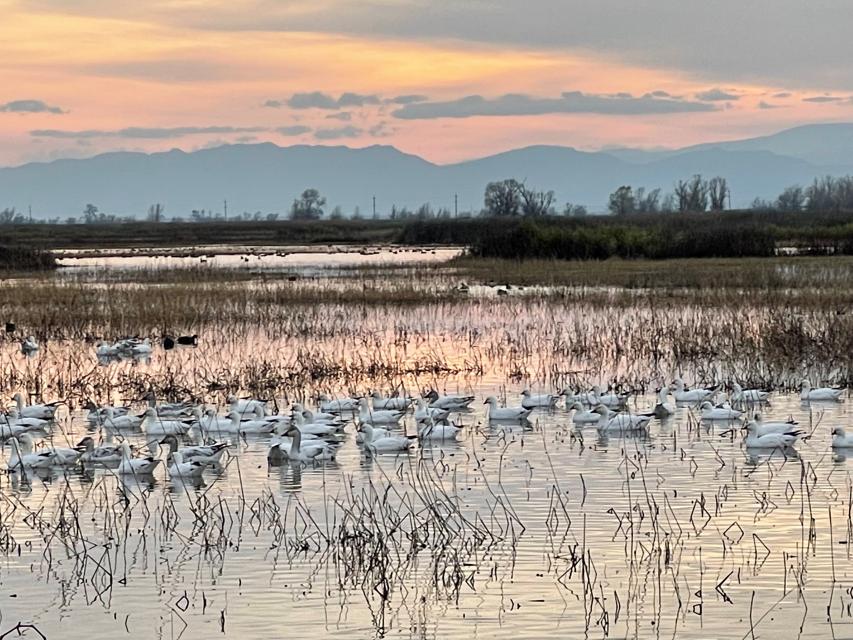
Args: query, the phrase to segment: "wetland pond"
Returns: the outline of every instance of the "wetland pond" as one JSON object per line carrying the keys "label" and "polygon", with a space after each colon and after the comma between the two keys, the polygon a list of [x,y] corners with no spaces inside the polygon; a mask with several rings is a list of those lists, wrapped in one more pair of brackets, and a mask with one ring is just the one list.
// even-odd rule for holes
{"label": "wetland pond", "polygon": [[[150,391],[163,400],[210,404],[223,414],[230,394],[268,399],[270,413],[288,413],[294,401],[314,409],[319,393],[339,398],[379,391],[417,396],[427,389],[476,397],[469,410],[451,414],[462,429],[454,440],[414,442],[408,453],[372,453],[357,442],[352,421],[335,441],[335,461],[310,464],[267,461],[272,435],[233,435],[220,467],[193,481],[170,478],[164,462],[151,477],[129,477],[107,467],[54,469],[0,475],[0,632],[52,638],[496,638],[617,637],[654,638],[851,637],[853,600],[851,460],[830,445],[832,426],[853,427],[847,391],[839,402],[803,404],[797,389],[803,376],[824,384],[846,380],[846,361],[825,356],[850,334],[850,319],[820,307],[762,303],[703,304],[701,292],[686,299],[638,292],[564,290],[505,296],[480,295],[477,282],[461,294],[460,275],[437,264],[380,264],[352,277],[316,258],[300,272],[301,278],[175,278],[175,284],[104,263],[8,286],[34,292],[17,309],[18,330],[39,338],[39,351],[25,356],[15,335],[0,342],[0,375],[5,399],[20,391],[31,401],[62,401],[55,424],[37,441],[37,450],[73,446],[87,435],[144,448],[159,437],[133,429],[111,434],[88,423],[84,403],[127,405],[139,415]],[[601,435],[594,426],[575,427],[566,408],[536,409],[527,424],[490,422],[483,403],[489,395],[515,407],[524,388],[541,394],[598,384],[628,393],[631,413],[654,407],[657,388],[680,376],[696,387],[716,385],[721,401],[732,382],[774,388],[763,419],[796,421],[803,435],[792,450],[754,450],[744,446],[743,421],[706,423],[695,406],[678,406],[672,416],[652,420],[647,435]],[[124,335],[148,336],[154,349],[144,358],[97,360],[96,343]],[[198,333],[199,346],[163,349],[162,336]],[[397,431],[416,435],[411,412]],[[12,303],[3,303],[7,317],[17,312]]]}

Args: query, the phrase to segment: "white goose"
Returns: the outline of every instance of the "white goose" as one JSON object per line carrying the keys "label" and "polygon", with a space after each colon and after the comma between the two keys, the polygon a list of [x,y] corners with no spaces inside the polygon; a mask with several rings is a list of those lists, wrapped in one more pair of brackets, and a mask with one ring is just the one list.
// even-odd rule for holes
{"label": "white goose", "polygon": [[715,394],[715,389],[695,389],[687,390],[682,379],[678,377],[673,383],[673,395],[677,403],[700,403],[711,398]]}
{"label": "white goose", "polygon": [[[46,450],[50,452],[53,456],[53,464],[60,466],[74,466],[80,458],[82,452],[76,448],[50,446]],[[25,434],[21,437],[30,437],[29,434]]]}
{"label": "white goose", "polygon": [[331,423],[307,423],[301,413],[294,413],[291,425],[297,428],[304,437],[307,434],[322,437],[334,436],[340,433],[344,429],[342,425]]}
{"label": "white goose", "polygon": [[378,391],[374,391],[371,395],[372,404],[374,410],[387,410],[406,411],[409,407],[411,403],[411,399],[406,397],[383,397]]}
{"label": "white goose", "polygon": [[391,452],[406,451],[412,446],[412,439],[401,435],[388,434],[386,429],[384,434],[374,430],[370,424],[362,424],[361,428],[365,433],[364,443],[366,447],[375,452]]}
{"label": "white goose", "polygon": [[[305,464],[324,461],[331,461],[335,459],[335,450],[326,443],[314,442],[302,446],[302,434],[298,428],[290,425],[285,432],[283,438],[278,439],[270,449],[268,456],[274,459],[278,456],[293,462],[299,462]],[[285,438],[290,438],[289,444]]]}
{"label": "white goose", "polygon": [[450,410],[433,407],[428,406],[425,400],[420,397],[417,401],[417,406],[414,415],[416,422],[420,423],[434,421],[442,421],[447,419],[450,414]]}
{"label": "white goose", "polygon": [[43,419],[30,417],[26,418],[20,416],[18,410],[13,408],[9,411],[7,415],[0,417],[0,424],[12,427],[19,427],[25,430],[40,430],[45,431],[49,429],[50,421]]}
{"label": "white goose", "polygon": [[185,418],[190,414],[193,407],[190,403],[183,402],[175,403],[162,403],[158,405],[155,394],[152,391],[147,397],[149,407],[155,410],[158,416],[169,418]]}
{"label": "white goose", "polygon": [[843,389],[829,388],[811,388],[809,380],[805,379],[801,383],[801,394],[800,396],[802,401],[838,401],[843,393]]}
{"label": "white goose", "polygon": [[739,403],[746,403],[759,404],[767,402],[770,394],[769,392],[757,389],[743,389],[738,382],[733,382],[732,385],[733,391],[732,398],[732,402]]}
{"label": "white goose", "polygon": [[116,415],[112,407],[105,407],[105,416],[101,424],[107,428],[115,430],[128,430],[139,429],[143,423],[144,417],[130,414]]}
{"label": "white goose", "polygon": [[[568,408],[573,423],[577,425],[590,424],[597,424],[601,418],[600,414],[590,409],[585,408],[583,404],[579,402],[573,402]],[[607,417],[614,415],[611,411]]]}
{"label": "white goose", "polygon": [[99,408],[90,402],[87,406],[88,410],[87,421],[91,426],[101,425],[108,416],[108,410],[112,410],[112,416],[114,417],[127,415],[129,412],[129,408],[122,406],[110,406],[106,405]]}
{"label": "white goose", "polygon": [[764,422],[761,413],[755,413],[750,424],[755,426],[755,431],[756,435],[760,436],[773,433],[782,434],[793,431],[797,431],[798,423],[792,419],[785,422]]}
{"label": "white goose", "polygon": [[[226,443],[219,442],[208,445],[202,444],[198,444],[187,446],[180,448],[177,438],[173,435],[166,435],[159,443],[168,446],[167,460],[173,457],[175,453],[180,453],[185,461],[190,462],[198,462],[204,465],[219,465],[224,452],[228,449],[229,445]],[[195,434],[195,429],[191,433]]]}
{"label": "white goose", "polygon": [[657,401],[650,414],[657,418],[662,419],[671,416],[675,413],[675,406],[668,401],[669,391],[668,387],[665,386],[659,389]]}
{"label": "white goose", "polygon": [[229,395],[227,399],[231,411],[235,411],[242,416],[247,414],[262,415],[266,415],[267,409],[267,402],[255,399],[246,399],[238,398],[233,395]]}
{"label": "white goose", "polygon": [[97,346],[96,350],[96,354],[98,358],[109,358],[117,356],[119,352],[119,350],[116,346],[105,341],[101,341]]}
{"label": "white goose", "polygon": [[85,436],[77,445],[77,449],[81,451],[80,461],[84,464],[99,464],[106,465],[120,462],[122,458],[122,451],[119,445],[105,443],[95,447],[95,440],[90,436]]}
{"label": "white goose", "polygon": [[196,478],[201,476],[207,464],[197,459],[189,460],[185,461],[180,451],[174,451],[170,456],[170,461],[167,467],[168,472],[170,477],[174,478],[179,477],[188,478],[186,477]]}
{"label": "white goose", "polygon": [[9,440],[11,447],[11,454],[8,461],[8,471],[15,472],[20,470],[35,469],[43,469],[51,467],[54,463],[53,458],[53,454],[49,451],[45,451],[37,453],[33,453],[32,448],[32,441],[28,434],[22,434],[20,439],[14,437]]}
{"label": "white goose", "polygon": [[844,427],[834,427],[831,433],[832,437],[832,448],[853,448],[853,434],[846,434]]}
{"label": "white goose", "polygon": [[452,411],[463,411],[469,409],[470,405],[474,400],[474,396],[451,395],[439,396],[436,390],[431,390],[424,398],[429,400],[429,406],[433,408],[444,409]]}
{"label": "white goose", "polygon": [[20,393],[15,393],[13,399],[16,404],[18,413],[24,418],[35,418],[44,420],[53,421],[55,417],[55,413],[60,402],[56,402],[47,404],[35,404],[26,406]]}
{"label": "white goose", "polygon": [[328,395],[323,394],[319,396],[320,403],[319,407],[321,411],[336,414],[357,412],[359,409],[359,401],[354,398],[331,399]]}
{"label": "white goose", "polygon": [[538,408],[542,408],[553,409],[557,404],[560,399],[560,395],[548,394],[533,395],[529,389],[525,389],[521,392],[522,398],[522,407],[531,409]]}
{"label": "white goose", "polygon": [[647,432],[649,424],[651,420],[650,416],[623,414],[608,415],[609,409],[605,405],[600,404],[592,411],[599,414],[599,423],[596,425],[599,432],[604,433],[616,433]]}
{"label": "white goose", "polygon": [[341,416],[337,413],[318,410],[314,411],[306,409],[301,403],[294,403],[291,411],[301,413],[306,420],[306,422],[338,422],[341,420]]}
{"label": "white goose", "polygon": [[418,437],[422,440],[438,441],[441,440],[454,440],[461,429],[457,426],[453,424],[438,424],[433,421],[424,423],[418,425]]}
{"label": "white goose", "polygon": [[522,407],[499,407],[495,397],[491,396],[485,400],[484,404],[489,405],[488,416],[488,421],[526,421],[532,410]]}
{"label": "white goose", "polygon": [[177,420],[164,419],[158,415],[155,409],[149,408],[144,412],[141,427],[145,433],[153,435],[165,435],[169,434],[176,435],[182,435],[188,432],[189,426],[187,423]]}
{"label": "white goose", "polygon": [[405,413],[394,410],[375,410],[371,411],[368,405],[367,398],[362,397],[359,401],[359,422],[373,425],[392,424],[398,423]]}
{"label": "white goose", "polygon": [[40,347],[37,341],[34,336],[29,336],[21,342],[21,352],[27,355],[31,355],[38,351]]}
{"label": "white goose", "polygon": [[262,419],[245,420],[241,420],[241,415],[236,411],[232,411],[227,415],[231,422],[228,431],[241,434],[268,434],[274,431],[276,423]]}
{"label": "white goose", "polygon": [[800,436],[800,432],[793,430],[783,433],[772,433],[774,432],[760,434],[758,431],[758,425],[754,422],[750,422],[747,426],[748,434],[745,443],[747,448],[759,448],[764,449],[789,448],[793,446]]}
{"label": "white goose", "polygon": [[742,412],[726,406],[719,406],[715,407],[710,401],[705,401],[700,405],[701,413],[701,419],[707,421],[731,421],[739,419],[743,414]]}
{"label": "white goose", "polygon": [[132,457],[130,447],[126,441],[121,443],[120,448],[122,455],[120,464],[116,469],[116,473],[120,475],[150,475],[161,461],[151,456],[141,457]]}

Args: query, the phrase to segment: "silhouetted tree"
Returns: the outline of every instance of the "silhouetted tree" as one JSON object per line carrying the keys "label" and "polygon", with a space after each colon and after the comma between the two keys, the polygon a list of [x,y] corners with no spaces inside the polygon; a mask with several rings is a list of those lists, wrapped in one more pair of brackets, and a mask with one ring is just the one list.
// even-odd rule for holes
{"label": "silhouetted tree", "polygon": [[711,179],[707,184],[707,190],[710,201],[710,209],[713,211],[721,211],[725,209],[726,200],[729,195],[729,189],[725,178],[717,176]]}
{"label": "silhouetted tree", "polygon": [[326,203],[326,199],[322,197],[317,189],[309,188],[304,191],[299,198],[295,199],[291,207],[291,218],[294,220],[315,220],[320,219],[323,215],[323,208]]}
{"label": "silhouetted tree", "polygon": [[147,219],[148,221],[156,223],[161,223],[163,214],[165,208],[161,203],[157,203],[150,206],[148,210]]}
{"label": "silhouetted tree", "polygon": [[488,184],[485,190],[484,201],[486,215],[495,216],[517,216],[521,208],[521,193],[523,189],[523,185],[514,179],[508,179],[498,182],[492,182]]}
{"label": "silhouetted tree", "polygon": [[799,186],[790,186],[783,190],[776,200],[776,208],[781,211],[790,212],[798,212],[802,211],[805,205],[806,198],[804,190]]}
{"label": "silhouetted tree", "polygon": [[552,207],[555,199],[555,195],[553,191],[538,191],[529,189],[522,185],[520,190],[521,202],[521,210],[524,216],[534,217],[547,215],[552,211]]}
{"label": "silhouetted tree", "polygon": [[634,213],[636,204],[632,186],[622,185],[617,190],[610,194],[609,199],[608,208],[611,213],[615,215],[626,215]]}

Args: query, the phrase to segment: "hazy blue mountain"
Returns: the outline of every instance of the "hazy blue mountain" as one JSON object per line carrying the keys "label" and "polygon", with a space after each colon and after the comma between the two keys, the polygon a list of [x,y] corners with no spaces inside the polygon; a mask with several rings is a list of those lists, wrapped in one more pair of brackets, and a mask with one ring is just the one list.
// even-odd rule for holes
{"label": "hazy blue mountain", "polygon": [[285,213],[294,197],[307,187],[316,187],[328,198],[328,208],[339,205],[349,214],[358,206],[363,215],[371,215],[373,195],[381,216],[387,214],[393,204],[413,209],[425,202],[452,209],[456,193],[460,211],[479,210],[487,182],[514,177],[535,188],[555,190],[559,206],[568,201],[602,212],[609,193],[622,184],[671,190],[675,180],[697,174],[726,176],[732,186],[734,206],[746,205],[755,197],[774,198],[787,184],[806,184],[818,175],[853,173],[853,124],[798,127],[772,136],[665,151],[618,149],[590,153],[559,146],[532,146],[456,164],[437,165],[385,145],[358,149],[324,146],[279,147],[273,144],[228,145],[189,153],[177,150],[151,154],[121,152],[104,154],[88,159],[69,159],[0,169],[0,208],[11,206],[25,212],[30,204],[36,217],[78,216],[88,202],[109,213],[142,216],[153,202],[165,204],[167,216],[188,216],[194,208],[221,212],[226,198],[230,214],[256,211]]}

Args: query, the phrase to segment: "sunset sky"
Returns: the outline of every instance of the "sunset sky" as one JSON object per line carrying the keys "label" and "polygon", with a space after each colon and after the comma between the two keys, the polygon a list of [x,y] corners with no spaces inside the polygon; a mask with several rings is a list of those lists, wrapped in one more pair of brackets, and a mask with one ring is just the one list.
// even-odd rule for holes
{"label": "sunset sky", "polygon": [[108,150],[190,150],[224,143],[269,141],[279,144],[389,144],[436,162],[453,162],[530,144],[561,144],[589,150],[613,146],[668,147],[758,135],[805,123],[853,121],[852,3],[846,0],[715,0],[356,0],[156,0],[134,3],[105,0],[0,0],[0,165],[13,165],[35,160],[88,156]]}

